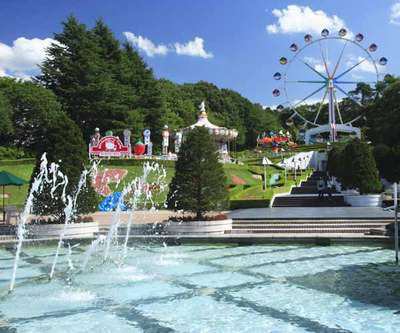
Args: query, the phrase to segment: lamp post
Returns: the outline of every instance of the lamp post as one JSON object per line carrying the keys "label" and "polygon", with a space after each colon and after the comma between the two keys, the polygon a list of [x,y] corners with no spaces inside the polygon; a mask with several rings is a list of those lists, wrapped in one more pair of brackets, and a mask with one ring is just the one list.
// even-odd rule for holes
{"label": "lamp post", "polygon": [[269,163],[268,162],[266,158],[264,157],[262,161],[262,164],[264,168],[264,181],[263,188],[264,186],[264,191],[266,191],[267,185],[267,179],[266,168]]}
{"label": "lamp post", "polygon": [[294,178],[296,184],[297,182],[297,178],[296,163],[296,159],[294,156],[292,160],[293,161],[294,173]]}

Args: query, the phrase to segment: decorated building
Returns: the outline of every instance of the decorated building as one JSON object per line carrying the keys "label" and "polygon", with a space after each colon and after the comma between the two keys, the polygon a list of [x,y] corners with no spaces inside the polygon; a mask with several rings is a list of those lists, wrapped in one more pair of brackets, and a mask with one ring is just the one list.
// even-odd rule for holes
{"label": "decorated building", "polygon": [[130,157],[132,156],[130,141],[130,134],[131,134],[129,130],[124,131],[124,144],[118,136],[114,136],[112,132],[108,131],[104,137],[101,137],[100,132],[98,128],[95,128],[95,134],[91,138],[89,145],[89,156],[92,157]]}
{"label": "decorated building", "polygon": [[220,127],[211,123],[208,119],[207,113],[205,107],[205,102],[203,101],[199,107],[199,112],[198,121],[194,124],[181,130],[183,139],[184,141],[185,134],[191,130],[197,127],[203,127],[207,128],[209,132],[214,138],[217,144],[218,149],[220,156],[221,161],[225,163],[231,161],[230,152],[232,146],[238,135],[238,131],[235,129],[229,129],[224,127]]}

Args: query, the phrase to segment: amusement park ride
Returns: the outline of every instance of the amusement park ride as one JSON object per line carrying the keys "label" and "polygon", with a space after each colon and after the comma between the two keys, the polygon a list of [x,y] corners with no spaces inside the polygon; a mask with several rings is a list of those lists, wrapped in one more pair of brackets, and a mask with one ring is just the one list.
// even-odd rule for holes
{"label": "amusement park ride", "polygon": [[[276,72],[273,76],[275,80],[283,82],[281,87],[274,89],[272,93],[275,98],[283,95],[287,101],[277,106],[277,111],[281,112],[287,108],[292,113],[285,123],[289,126],[293,126],[295,116],[304,123],[304,129],[308,128],[304,134],[304,140],[307,145],[312,142],[323,133],[329,133],[329,142],[337,141],[339,132],[351,134],[360,137],[362,133],[358,127],[352,126],[355,122],[364,116],[365,103],[350,93],[351,89],[356,87],[360,83],[365,83],[374,86],[379,80],[379,67],[386,65],[388,58],[382,57],[377,60],[373,58],[372,53],[376,51],[378,47],[374,42],[367,47],[363,47],[364,34],[358,33],[354,37],[344,28],[339,30],[338,36],[330,36],[328,29],[323,29],[319,38],[315,39],[309,34],[304,35],[305,46],[300,46],[295,43],[290,45],[290,50],[295,54],[289,59],[283,56],[279,60],[280,64],[286,67],[284,73]],[[358,106],[358,114],[351,119],[343,117],[340,108],[339,93],[350,100]],[[297,107],[311,101],[311,99],[320,101],[318,107],[315,111],[317,115],[307,118],[298,111]],[[294,64],[299,64],[315,76],[311,79],[305,78],[298,79],[299,71]],[[328,58],[328,48],[329,44],[335,44],[338,50],[337,59],[331,63]],[[293,98],[292,91],[304,90],[304,86],[312,87],[305,97]],[[321,112],[327,99],[328,107],[328,122],[321,120]],[[369,74],[369,80],[365,81],[361,76],[355,74],[361,69],[367,67]],[[316,66],[315,59],[306,55],[311,53],[320,55],[320,65]],[[358,51],[358,57],[354,57],[354,51]],[[348,74],[352,75],[350,79],[345,78]],[[353,62],[348,60],[353,58]]]}
{"label": "amusement park ride", "polygon": [[[224,163],[230,163],[232,160],[230,156],[230,149],[234,143],[238,135],[237,129],[230,129],[212,124],[208,119],[204,100],[199,106],[198,121],[190,126],[185,128],[180,129],[172,133],[166,124],[161,132],[162,138],[161,155],[153,155],[153,144],[151,140],[151,132],[148,128],[143,131],[143,143],[140,138],[132,148],[131,143],[131,131],[127,129],[123,131],[123,142],[118,136],[114,136],[112,131],[107,131],[105,136],[101,136],[99,127],[96,129],[89,142],[89,157],[94,158],[148,158],[176,160],[182,143],[189,132],[197,127],[204,127],[214,139],[218,150],[220,161]],[[174,147],[174,152],[170,151],[170,147],[171,139],[173,139]]]}

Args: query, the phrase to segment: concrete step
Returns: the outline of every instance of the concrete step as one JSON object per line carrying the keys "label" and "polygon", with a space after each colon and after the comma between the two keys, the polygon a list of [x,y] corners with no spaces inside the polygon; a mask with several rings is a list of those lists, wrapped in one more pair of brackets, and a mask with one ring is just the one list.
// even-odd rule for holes
{"label": "concrete step", "polygon": [[0,235],[0,241],[8,241],[17,240],[17,237],[14,235]]}
{"label": "concrete step", "polygon": [[286,196],[276,197],[273,204],[273,207],[344,207],[348,206],[344,201],[343,196],[334,196],[329,199],[327,198],[321,199],[316,196],[298,196],[294,195],[294,196],[288,195],[290,196]]}
{"label": "concrete step", "polygon": [[339,224],[326,224],[322,223],[316,224],[304,224],[300,223],[290,224],[247,224],[233,223],[232,228],[237,229],[244,229],[248,228],[253,229],[259,229],[266,228],[264,229],[293,228],[293,229],[300,228],[305,228],[303,229],[312,228],[310,229],[317,228],[335,228],[339,229],[348,228],[352,229],[363,228],[384,228],[386,224],[376,224],[372,223],[364,224],[351,224],[347,223]]}
{"label": "concrete step", "polygon": [[355,225],[362,224],[368,224],[370,223],[375,224],[386,225],[392,223],[393,219],[390,218],[386,219],[377,218],[369,219],[331,219],[333,218],[327,219],[323,219],[319,218],[313,219],[308,218],[306,219],[302,218],[294,219],[290,219],[285,218],[281,219],[233,219],[233,224],[295,224],[357,224]]}
{"label": "concrete step", "polygon": [[317,185],[317,180],[308,180],[306,181],[302,181],[300,185],[301,187],[306,186],[311,186],[316,187]]}
{"label": "concrete step", "polygon": [[[299,194],[318,194],[318,191],[316,186],[302,186],[300,187],[296,187],[292,188],[291,193],[292,195]],[[332,190],[332,194],[336,194],[339,193],[335,190]]]}
{"label": "concrete step", "polygon": [[345,228],[341,229],[335,228],[294,228],[260,229],[255,229],[250,228],[246,229],[232,229],[231,234],[255,233],[278,234],[285,234],[289,233],[294,234],[319,234],[323,233],[342,234],[369,234],[371,229],[369,228]]}

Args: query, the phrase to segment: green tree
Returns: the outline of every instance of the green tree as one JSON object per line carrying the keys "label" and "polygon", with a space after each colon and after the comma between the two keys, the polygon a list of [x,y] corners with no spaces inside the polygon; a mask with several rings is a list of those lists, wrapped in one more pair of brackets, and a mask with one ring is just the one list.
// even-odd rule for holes
{"label": "green tree", "polygon": [[366,143],[356,139],[346,145],[343,151],[343,155],[342,159],[343,163],[343,171],[340,179],[343,185],[348,188],[358,188],[361,194],[366,194],[379,192],[382,188],[378,174],[378,170],[373,155],[371,146]]}
{"label": "green tree", "polygon": [[391,182],[396,182],[400,181],[400,167],[399,169],[400,162],[400,146],[389,147],[389,146],[383,144],[379,144],[375,146],[373,152],[380,175],[387,180]]}
{"label": "green tree", "polygon": [[395,80],[384,88],[381,97],[377,98],[374,104],[367,109],[367,137],[375,144],[383,143],[391,147],[391,146],[400,145],[400,132],[398,129],[398,125],[400,122],[400,80]]}
{"label": "green tree", "polygon": [[12,111],[11,106],[8,100],[4,95],[4,94],[0,92],[0,120],[1,118],[0,125],[0,146],[3,145],[7,145],[11,142],[13,131],[14,133],[14,128],[12,120]]}
{"label": "green tree", "polygon": [[88,140],[94,128],[99,126],[102,130],[111,129],[115,130],[125,127],[127,113],[129,108],[127,104],[127,92],[115,78],[121,57],[121,52],[119,48],[119,43],[102,21],[98,21],[92,30],[88,30],[86,26],[80,23],[73,17],[69,17],[63,24],[63,31],[53,37],[57,41],[48,50],[48,56],[41,66],[42,74],[37,77],[37,81],[53,91],[57,96],[62,104],[64,109],[71,118],[82,130],[86,141]]}
{"label": "green tree", "polygon": [[334,176],[340,179],[341,179],[344,171],[343,168],[343,147],[341,146],[336,145],[332,147],[332,148],[328,153],[327,171],[328,171],[331,176]]}
{"label": "green tree", "polygon": [[[161,90],[158,81],[155,79],[152,71],[143,60],[135,49],[127,43],[123,45],[121,61],[117,75],[117,78],[131,98],[127,101],[128,105],[128,125],[132,128],[134,133],[141,133],[144,127],[149,128],[152,132],[152,140],[157,146],[161,141],[161,132],[164,125],[163,118],[164,112],[163,107],[163,100],[161,94]],[[137,120],[140,119],[140,123],[134,123],[133,119]],[[140,128],[138,128],[141,123],[144,125]]]}
{"label": "green tree", "polygon": [[[75,123],[64,113],[60,112],[45,128],[45,134],[41,145],[38,151],[37,161],[32,178],[36,176],[40,169],[40,158],[44,152],[46,153],[48,161],[59,164],[61,172],[68,177],[68,185],[65,193],[73,197],[76,193],[81,174],[88,162],[88,157],[86,145],[83,139],[81,132]],[[50,185],[46,184],[41,194],[36,196],[34,202],[35,213],[51,215],[58,220],[62,220],[64,204],[61,199],[61,187],[55,192],[55,196],[53,199],[50,194]],[[77,199],[77,213],[83,214],[95,211],[98,202],[98,198],[91,184],[90,178],[88,178],[83,191],[81,191]]]}
{"label": "green tree", "polygon": [[[45,130],[48,125],[61,110],[61,106],[52,92],[31,82],[23,82],[8,78],[0,78],[0,91],[7,101],[5,102],[9,111],[7,112],[12,124],[12,132],[8,136],[8,142],[11,142],[18,147],[36,151],[38,151],[43,142]],[[1,118],[7,120],[8,118]]]}
{"label": "green tree", "polygon": [[185,139],[178,156],[178,160],[175,167],[175,174],[171,183],[168,198],[168,205],[170,209],[188,211],[196,214],[197,219],[202,219],[205,213],[212,210],[218,210],[223,208],[227,201],[227,191],[225,187],[225,177],[222,165],[218,160],[218,154],[215,142],[206,129],[201,126],[190,131]]}

